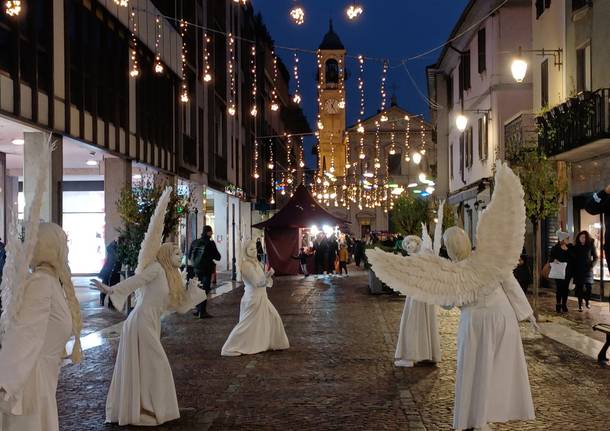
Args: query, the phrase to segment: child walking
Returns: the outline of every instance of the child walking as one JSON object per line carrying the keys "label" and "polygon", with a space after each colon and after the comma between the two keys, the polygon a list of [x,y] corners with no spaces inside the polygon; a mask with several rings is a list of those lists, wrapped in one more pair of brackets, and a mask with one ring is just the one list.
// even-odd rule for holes
{"label": "child walking", "polygon": [[339,273],[342,274],[344,269],[345,271],[346,276],[348,274],[347,269],[347,265],[349,257],[349,256],[346,244],[342,243],[340,247],[339,254]]}

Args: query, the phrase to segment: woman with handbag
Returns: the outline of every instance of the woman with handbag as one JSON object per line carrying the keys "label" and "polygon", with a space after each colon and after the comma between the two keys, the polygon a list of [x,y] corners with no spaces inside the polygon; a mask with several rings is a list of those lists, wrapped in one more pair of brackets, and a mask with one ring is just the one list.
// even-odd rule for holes
{"label": "woman with handbag", "polygon": [[568,312],[567,304],[567,300],[569,293],[569,283],[571,278],[572,248],[573,247],[569,242],[569,233],[561,231],[557,231],[558,242],[553,247],[550,252],[550,257],[551,267],[555,264],[564,263],[564,269],[562,274],[553,276],[554,271],[551,268],[550,278],[555,279],[556,285],[556,311],[559,313]]}
{"label": "woman with handbag", "polygon": [[579,311],[583,312],[582,305],[584,298],[586,309],[590,308],[589,302],[591,295],[592,286],[594,279],[593,272],[593,268],[598,259],[597,253],[595,247],[594,241],[587,231],[583,231],[578,234],[576,243],[573,248],[573,254],[574,258],[573,267],[574,283],[576,287],[576,294],[578,298]]}

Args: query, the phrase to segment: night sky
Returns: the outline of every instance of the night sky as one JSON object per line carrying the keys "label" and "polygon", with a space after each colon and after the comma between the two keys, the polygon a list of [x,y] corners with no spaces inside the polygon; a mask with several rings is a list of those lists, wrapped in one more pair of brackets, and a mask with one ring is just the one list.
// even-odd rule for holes
{"label": "night sky", "polygon": [[[468,0],[360,0],[365,12],[358,20],[350,23],[345,14],[345,8],[351,4],[351,0],[300,0],[300,4],[305,10],[305,23],[301,26],[294,25],[288,15],[294,2],[287,0],[252,0],[256,11],[260,12],[277,46],[300,48],[306,50],[316,50],[328,28],[330,18],[349,55],[389,59],[390,65],[387,82],[388,99],[395,92],[400,106],[413,114],[423,114],[429,119],[428,106],[411,81],[405,70],[399,63],[402,59],[414,56],[444,43]],[[317,108],[315,80],[316,63],[315,54],[299,53],[301,90],[304,99],[301,103],[311,127],[315,128]],[[365,61],[366,117],[375,114],[380,106],[380,79],[382,67],[381,61]],[[347,82],[347,115],[348,127],[356,122],[359,108],[359,96],[357,88],[357,60],[349,57],[345,63],[350,76]],[[419,59],[408,61],[407,66],[421,92],[427,96],[425,67],[436,62],[440,49]],[[290,51],[278,48],[277,52],[291,72],[294,54]],[[307,140],[306,152],[310,167],[315,164],[310,150],[313,140]],[[291,92],[294,88],[294,80],[291,80]]]}

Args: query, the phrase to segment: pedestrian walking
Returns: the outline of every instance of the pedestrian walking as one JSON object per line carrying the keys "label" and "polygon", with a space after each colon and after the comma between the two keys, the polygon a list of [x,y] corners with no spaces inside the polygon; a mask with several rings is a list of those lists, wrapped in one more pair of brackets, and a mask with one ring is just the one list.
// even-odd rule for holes
{"label": "pedestrian walking", "polygon": [[[216,265],[214,261],[219,261],[221,256],[214,241],[212,240],[213,230],[210,225],[204,226],[202,236],[191,244],[189,255],[193,268],[195,276],[199,279],[203,289],[206,291],[206,295],[210,293],[212,280]],[[199,318],[207,318],[212,317],[207,311],[207,299],[197,305],[197,310],[194,315]]]}
{"label": "pedestrian walking", "polygon": [[329,274],[332,274],[336,272],[336,262],[338,255],[338,243],[335,235],[334,234],[329,237],[327,241],[328,245],[327,248],[327,252],[326,267]]}
{"label": "pedestrian walking", "polygon": [[559,313],[568,312],[567,304],[567,300],[569,293],[569,283],[571,278],[572,260],[572,255],[571,244],[569,244],[569,235],[567,232],[557,231],[558,242],[552,247],[550,254],[550,263],[565,263],[566,265],[563,277],[555,278],[556,286],[556,311]]}
{"label": "pedestrian walking", "polygon": [[574,282],[576,289],[576,293],[578,300],[579,311],[582,311],[583,299],[588,310],[590,306],[589,302],[591,295],[593,280],[594,282],[593,268],[598,259],[594,241],[586,230],[580,232],[577,236],[576,242],[573,248],[573,272]]}
{"label": "pedestrian walking", "polygon": [[264,251],[260,237],[259,239],[258,237],[256,241],[257,259],[258,261],[264,263]]}
{"label": "pedestrian walking", "polygon": [[360,264],[363,259],[364,255],[364,246],[365,242],[364,238],[362,239],[356,240],[354,246],[354,260],[357,267],[360,267]]}
{"label": "pedestrian walking", "polygon": [[314,272],[317,274],[322,274],[326,271],[327,251],[328,246],[325,238],[324,234],[319,234],[314,243]]}
{"label": "pedestrian walking", "polygon": [[[103,266],[98,276],[101,280],[102,283],[108,286],[112,286],[120,282],[121,263],[118,257],[118,242],[113,239],[106,248],[106,258]],[[105,299],[107,295],[103,292],[100,291],[100,305],[104,306]],[[114,309],[114,306],[109,299],[109,308]]]}
{"label": "pedestrian walking", "polygon": [[302,274],[303,272],[304,277],[308,277],[309,273],[308,274],[307,263],[308,255],[303,247],[301,247],[300,250],[299,254],[297,256],[293,256],[293,259],[295,259],[299,260],[300,267]]}
{"label": "pedestrian walking", "polygon": [[342,243],[340,247],[339,252],[339,273],[343,275],[343,271],[345,271],[345,275],[348,275],[347,266],[349,258],[349,255],[346,244]]}
{"label": "pedestrian walking", "polygon": [[[603,214],[606,226],[610,225],[610,183],[605,189],[593,194],[592,198],[587,203],[585,208],[588,213],[592,215],[598,215]],[[608,268],[610,268],[610,229],[605,229],[604,240],[604,254]]]}

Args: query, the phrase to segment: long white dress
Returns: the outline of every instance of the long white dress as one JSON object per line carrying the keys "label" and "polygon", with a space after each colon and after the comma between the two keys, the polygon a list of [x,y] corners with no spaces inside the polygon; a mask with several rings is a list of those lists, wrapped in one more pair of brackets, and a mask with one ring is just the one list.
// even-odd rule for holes
{"label": "long white dress", "polygon": [[475,302],[462,307],[458,335],[456,386],[453,425],[455,429],[480,428],[489,423],[516,420],[531,420],[535,418],[534,408],[529,384],[527,367],[518,324],[518,319],[522,320],[531,315],[532,311],[526,298],[513,276],[488,295],[480,298]]}
{"label": "long white dress", "polygon": [[[141,294],[135,307],[124,323],[113,375],[106,403],[106,422],[122,425],[158,425],[180,417],[173,376],[168,359],[160,341],[161,329],[160,317],[169,308],[169,288],[164,269],[155,261],[140,273],[112,287],[110,298],[117,309],[122,309],[125,301],[130,294],[139,288]],[[197,288],[188,288],[187,298],[178,312],[185,313],[205,298],[205,292]]]}
{"label": "long white dress", "polygon": [[0,352],[0,387],[4,392],[0,398],[0,431],[55,431],[59,430],[57,413],[56,394],[58,378],[62,357],[66,355],[65,347],[72,331],[72,319],[59,279],[42,269],[38,269],[26,284],[22,306],[16,320],[5,334]]}
{"label": "long white dress", "polygon": [[239,321],[230,334],[221,351],[221,356],[238,356],[242,354],[254,354],[269,350],[280,350],[289,348],[289,344],[280,315],[268,298],[266,288],[269,282],[262,268],[258,262],[243,262],[241,270],[245,287],[243,296],[240,305],[240,316]]}
{"label": "long white dress", "polygon": [[437,322],[435,305],[427,304],[407,297],[401,319],[398,340],[395,355],[395,359],[401,362],[405,361],[410,362],[431,361],[436,363],[441,361],[441,353]]}

